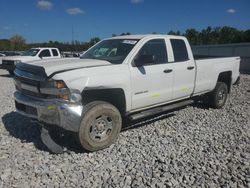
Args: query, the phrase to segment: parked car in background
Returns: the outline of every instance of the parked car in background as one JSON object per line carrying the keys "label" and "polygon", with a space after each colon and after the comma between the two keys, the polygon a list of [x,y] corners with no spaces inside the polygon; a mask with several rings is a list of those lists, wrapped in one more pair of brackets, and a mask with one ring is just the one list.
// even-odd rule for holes
{"label": "parked car in background", "polygon": [[0,53],[4,54],[6,56],[17,56],[20,55],[18,56],[22,55],[23,52],[21,51],[1,51]]}
{"label": "parked car in background", "polygon": [[5,54],[1,53],[0,52],[0,57],[2,57],[7,56]]}
{"label": "parked car in background", "polygon": [[128,117],[132,120],[136,120],[165,111],[181,107],[192,103],[196,96],[208,96],[210,106],[220,109],[224,106],[233,84],[239,79],[239,57],[221,58],[208,58],[198,59],[194,57],[188,41],[185,37],[165,35],[131,35],[129,36],[121,36],[103,40],[88,50],[81,58],[69,59],[46,60],[35,63],[19,63],[15,71],[15,84],[17,90],[14,95],[17,112],[37,120],[44,125],[42,131],[52,125],[56,125],[66,130],[76,132],[83,148],[90,151],[100,150],[112,144],[117,138],[122,127],[123,117]]}
{"label": "parked car in background", "polygon": [[83,51],[79,53],[79,56],[82,57],[85,53],[87,51]]}
{"label": "parked car in background", "polygon": [[6,54],[0,53],[0,68],[2,63],[2,58],[6,56],[4,55]]}
{"label": "parked car in background", "polygon": [[80,57],[80,54],[77,52],[62,52],[62,56],[68,58],[76,57]]}
{"label": "parked car in background", "polygon": [[17,56],[12,56],[6,57],[2,59],[2,63],[0,66],[1,69],[6,69],[11,74],[13,74],[16,64],[20,62],[27,62],[44,59],[50,59],[61,58],[61,56],[60,51],[56,48],[50,48],[44,47],[42,48],[32,48],[29,50],[22,53],[24,54]]}

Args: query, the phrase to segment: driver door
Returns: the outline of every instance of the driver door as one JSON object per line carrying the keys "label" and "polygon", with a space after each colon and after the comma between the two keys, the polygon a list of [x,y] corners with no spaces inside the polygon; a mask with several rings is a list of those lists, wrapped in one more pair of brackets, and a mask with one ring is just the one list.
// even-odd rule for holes
{"label": "driver door", "polygon": [[142,62],[141,66],[136,65],[135,60],[134,61],[131,70],[132,106],[132,110],[134,110],[170,101],[172,98],[173,73],[173,65],[170,63],[168,63],[168,59],[167,50],[166,46],[165,39],[154,39],[150,40],[144,44],[136,56],[135,59],[141,56],[152,56],[154,60],[151,62]]}

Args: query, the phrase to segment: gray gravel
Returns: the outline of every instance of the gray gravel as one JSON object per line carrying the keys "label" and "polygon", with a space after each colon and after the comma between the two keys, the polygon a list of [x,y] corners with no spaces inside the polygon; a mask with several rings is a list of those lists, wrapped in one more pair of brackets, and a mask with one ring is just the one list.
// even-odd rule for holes
{"label": "gray gravel", "polygon": [[52,187],[76,186],[89,187],[189,187],[250,187],[250,75],[242,75],[241,85],[233,87],[230,99],[222,110],[217,110],[195,105],[167,114],[163,114],[137,123],[130,123],[134,128],[123,131],[117,142],[107,149],[93,153],[81,152],[79,143],[70,135],[65,134],[60,141],[71,151],[58,155],[50,154],[40,139],[39,126],[14,112],[13,92],[14,88],[12,78],[7,76],[7,72],[0,70],[0,171],[0,187],[39,187],[43,186]]}

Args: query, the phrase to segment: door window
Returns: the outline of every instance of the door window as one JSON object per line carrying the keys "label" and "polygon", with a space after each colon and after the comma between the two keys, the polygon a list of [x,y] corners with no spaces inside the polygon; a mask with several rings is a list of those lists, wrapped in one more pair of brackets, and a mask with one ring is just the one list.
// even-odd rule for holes
{"label": "door window", "polygon": [[58,56],[58,53],[56,49],[52,49],[53,56]]}
{"label": "door window", "polygon": [[44,50],[40,53],[39,57],[50,57],[51,55],[49,50],[47,49],[48,50]]}
{"label": "door window", "polygon": [[167,51],[165,41],[164,39],[153,39],[155,40],[151,40],[144,44],[144,45],[140,50],[136,57],[136,58],[140,56],[145,55],[153,56],[154,60],[154,62],[149,64],[158,64],[167,63],[168,61]]}
{"label": "door window", "polygon": [[171,39],[170,41],[171,43],[174,55],[175,62],[183,62],[189,60],[188,55],[187,49],[184,40],[178,39]]}

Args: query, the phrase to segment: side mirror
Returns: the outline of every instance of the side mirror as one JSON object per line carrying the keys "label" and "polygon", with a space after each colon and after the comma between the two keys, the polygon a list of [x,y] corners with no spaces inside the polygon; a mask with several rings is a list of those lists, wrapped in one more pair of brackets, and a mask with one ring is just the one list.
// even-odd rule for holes
{"label": "side mirror", "polygon": [[42,60],[43,58],[43,57],[41,53],[38,55]]}
{"label": "side mirror", "polygon": [[140,67],[147,64],[151,64],[155,62],[154,56],[152,55],[141,55],[135,59],[134,62],[135,66]]}

